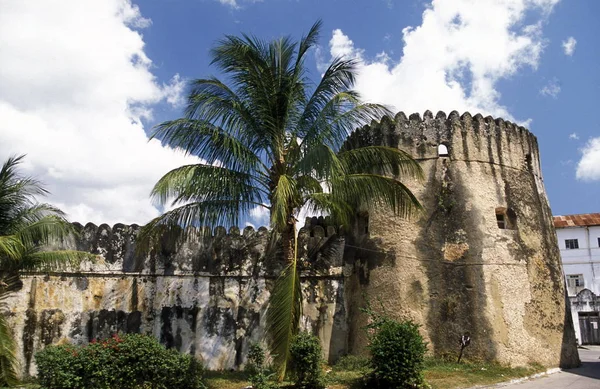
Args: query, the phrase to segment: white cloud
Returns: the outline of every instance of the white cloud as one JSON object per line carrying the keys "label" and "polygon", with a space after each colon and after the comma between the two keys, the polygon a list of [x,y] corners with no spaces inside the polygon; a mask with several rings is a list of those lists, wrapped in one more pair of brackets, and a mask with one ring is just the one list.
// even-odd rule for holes
{"label": "white cloud", "polygon": [[548,96],[553,98],[556,99],[561,90],[561,88],[559,84],[557,79],[553,79],[549,81],[547,85],[546,85],[539,91],[541,95]]}
{"label": "white cloud", "polygon": [[590,139],[582,150],[583,155],[577,166],[576,173],[577,179],[588,181],[600,180],[600,137]]}
{"label": "white cloud", "polygon": [[239,8],[239,5],[238,5],[236,0],[218,0],[221,4],[229,6],[235,9]]}
{"label": "white cloud", "polygon": [[579,140],[579,137],[577,133],[572,133],[570,134],[569,135],[569,139],[578,140]]}
{"label": "white cloud", "polygon": [[[500,95],[496,88],[497,81],[510,77],[523,67],[536,68],[544,45],[541,26],[558,0],[479,0],[475,2],[470,0],[441,1],[436,0],[424,11],[421,26],[403,28],[403,56],[394,62],[381,55],[373,59],[367,58],[363,50],[354,46],[353,41],[339,29],[334,31],[330,43],[331,56],[342,55],[357,57],[360,62],[356,88],[367,101],[380,102],[392,105],[395,110],[402,110],[408,113],[416,112],[445,110],[448,114],[451,110],[477,112],[512,119],[512,115],[499,103]],[[319,67],[323,71],[322,60]],[[531,24],[523,25],[526,20]]]}
{"label": "white cloud", "polygon": [[162,88],[164,97],[169,104],[174,108],[178,108],[182,106],[185,102],[185,96],[183,95],[186,85],[186,81],[182,79],[179,74],[175,74],[172,78],[168,84],[163,84]]}
{"label": "white cloud", "polygon": [[575,38],[570,36],[567,40],[562,42],[562,45],[565,55],[570,56],[572,56],[575,50],[577,42]]}
{"label": "white cloud", "polygon": [[39,2],[20,1],[0,3],[0,116],[0,161],[12,154],[27,154],[24,171],[41,179],[52,193],[48,200],[59,206],[68,213],[71,220],[100,223],[144,223],[159,213],[147,197],[152,186],[168,170],[196,159],[175,152],[155,140],[148,142],[141,119],[151,117],[153,104],[164,101],[172,105],[181,104],[182,81],[177,74],[167,84],[160,84],[151,72],[152,62],[145,54],[143,37],[135,28],[149,27],[150,21],[142,17],[138,8],[125,0],[99,0],[93,1],[56,0]]}
{"label": "white cloud", "polygon": [[270,224],[269,218],[270,214],[268,209],[262,206],[257,205],[257,206],[251,209],[249,213],[250,219],[246,224],[247,226],[251,226],[255,228],[263,226],[269,226]]}
{"label": "white cloud", "polygon": [[233,9],[241,9],[242,7],[240,4],[241,2],[246,3],[254,3],[263,1],[261,0],[240,0],[242,1],[234,0],[218,0],[221,4],[232,8]]}

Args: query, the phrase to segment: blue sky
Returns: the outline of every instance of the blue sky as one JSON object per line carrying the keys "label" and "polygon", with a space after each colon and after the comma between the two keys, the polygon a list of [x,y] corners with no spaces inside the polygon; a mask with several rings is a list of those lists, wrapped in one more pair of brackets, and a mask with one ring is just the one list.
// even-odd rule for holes
{"label": "blue sky", "polygon": [[[174,167],[197,160],[145,139],[153,124],[180,116],[187,80],[218,74],[209,65],[209,49],[224,34],[248,33],[267,39],[288,35],[300,38],[318,18],[325,22],[318,51],[313,51],[308,64],[316,80],[325,63],[334,55],[354,56],[361,62],[357,88],[366,99],[389,104],[408,113],[441,110],[489,114],[525,124],[538,138],[546,187],[554,214],[600,212],[600,122],[595,117],[600,105],[600,2],[593,0],[476,0],[407,1],[381,0],[358,1],[326,0],[99,0],[95,1],[57,0],[34,4],[30,2],[1,2],[0,7],[0,124],[0,159],[14,153],[28,153],[25,171],[41,178],[53,193],[49,200],[66,210],[73,221],[144,223],[159,212],[146,196],[157,178]],[[255,223],[265,222],[264,216],[257,212]]]}

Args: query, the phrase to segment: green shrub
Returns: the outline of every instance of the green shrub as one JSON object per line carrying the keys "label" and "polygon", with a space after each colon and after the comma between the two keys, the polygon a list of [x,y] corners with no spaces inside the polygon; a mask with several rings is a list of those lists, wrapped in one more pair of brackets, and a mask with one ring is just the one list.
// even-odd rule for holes
{"label": "green shrub", "polygon": [[253,389],[275,389],[279,386],[271,382],[270,382],[274,376],[274,374],[269,372],[268,368],[266,366],[266,357],[263,349],[258,343],[254,343],[249,346],[247,370],[250,374],[249,379]]}
{"label": "green shrub", "polygon": [[133,334],[122,337],[116,336],[101,342],[93,342],[85,346],[49,346],[36,354],[36,362],[38,369],[38,379],[43,388],[62,389],[113,389],[135,389],[147,387],[157,388],[190,389],[204,388],[202,380],[203,367],[191,356],[180,354],[173,350],[166,350],[154,337]]}
{"label": "green shrub", "polygon": [[369,347],[372,356],[371,361],[373,370],[372,385],[381,388],[418,388],[424,386],[424,380],[422,375],[426,345],[418,330],[418,326],[410,321],[397,321],[388,319],[379,321],[371,340]]}
{"label": "green shrub", "polygon": [[317,337],[306,332],[302,332],[294,337],[293,341],[290,348],[292,367],[295,374],[296,388],[309,389],[320,389],[325,388],[322,366],[322,350],[319,339]]}
{"label": "green shrub", "polygon": [[69,345],[63,345],[59,346],[49,346],[36,354],[36,361],[39,381],[44,387],[51,388],[70,388],[77,389],[85,387],[84,377],[82,375],[84,368],[78,355],[81,348]]}

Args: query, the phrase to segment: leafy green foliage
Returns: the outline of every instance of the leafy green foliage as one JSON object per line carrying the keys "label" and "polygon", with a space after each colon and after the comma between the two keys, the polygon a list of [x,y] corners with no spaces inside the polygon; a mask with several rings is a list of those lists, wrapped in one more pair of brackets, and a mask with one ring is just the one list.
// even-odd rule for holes
{"label": "leafy green foliage", "polygon": [[16,355],[16,349],[9,326],[4,315],[0,313],[0,386],[13,386],[18,382],[16,374],[18,367]]}
{"label": "leafy green foliage", "polygon": [[371,339],[369,347],[372,356],[371,362],[373,370],[372,376],[373,386],[381,388],[417,388],[424,386],[423,373],[424,356],[426,351],[426,345],[418,330],[418,326],[410,321],[400,322],[390,319],[379,322]]}
{"label": "leafy green foliage", "polygon": [[320,389],[325,388],[322,366],[322,348],[319,339],[315,336],[307,332],[301,332],[294,337],[290,350],[292,366],[295,377],[296,387],[303,389]]}
{"label": "leafy green foliage", "polygon": [[139,389],[148,387],[166,389],[200,389],[205,388],[202,380],[203,368],[192,356],[180,354],[174,350],[167,350],[153,337],[144,335],[130,334],[121,338],[117,335],[101,342],[94,342],[84,346],[61,345],[57,346],[49,346],[37,353],[35,357],[38,370],[38,379],[43,388],[84,389],[109,389],[113,388],[126,389]]}
{"label": "leafy green foliage", "polygon": [[[302,308],[300,277],[297,265],[297,261],[293,261],[276,280],[270,299],[270,308],[267,312],[267,320],[270,325],[269,329],[271,337],[271,351],[277,366],[283,367],[289,359],[291,346],[293,337],[297,334]],[[280,378],[283,378],[285,371],[280,370]]]}
{"label": "leafy green foliage", "polygon": [[46,191],[37,180],[20,175],[17,169],[24,157],[9,157],[0,169],[0,386],[16,384],[18,367],[13,336],[7,323],[5,299],[13,292],[19,289],[22,284],[19,278],[20,271],[50,270],[64,267],[70,264],[76,264],[83,259],[92,259],[91,254],[66,250],[47,250],[50,244],[59,243],[74,233],[72,225],[64,218],[64,214],[58,209],[48,204],[38,203],[35,197],[47,195]]}
{"label": "leafy green foliage", "polygon": [[259,343],[250,344],[248,355],[248,361],[247,370],[250,374],[249,379],[253,389],[275,389],[279,386],[269,381],[276,375],[269,372],[266,366],[265,352]]}

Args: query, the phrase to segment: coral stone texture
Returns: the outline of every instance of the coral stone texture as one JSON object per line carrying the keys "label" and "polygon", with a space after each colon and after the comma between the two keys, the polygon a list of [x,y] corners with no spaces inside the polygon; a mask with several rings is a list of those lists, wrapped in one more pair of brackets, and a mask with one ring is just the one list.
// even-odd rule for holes
{"label": "coral stone texture", "polygon": [[[566,317],[563,273],[550,209],[543,185],[536,137],[524,128],[502,120],[478,115],[439,112],[435,117],[427,110],[422,119],[418,113],[407,118],[403,112],[355,131],[346,142],[345,148],[369,145],[384,145],[405,150],[418,160],[424,172],[424,182],[405,181],[426,208],[420,216],[411,220],[396,218],[375,208],[369,216],[368,236],[354,237],[357,248],[352,254],[356,271],[346,284],[349,301],[357,301],[365,293],[376,309],[380,303],[391,316],[411,318],[420,324],[433,353],[440,356],[457,354],[461,335],[470,334],[472,344],[464,351],[467,358],[491,360],[512,365],[536,363],[546,366],[575,366],[579,364],[572,325]],[[366,318],[351,311],[349,349],[355,353],[363,350],[367,340],[359,329],[366,324]]]}
{"label": "coral stone texture", "polygon": [[[472,340],[463,357],[490,360],[512,365],[574,366],[579,363],[569,309],[565,310],[564,281],[552,218],[542,179],[536,138],[522,127],[491,117],[439,113],[434,117],[428,110],[422,119],[417,113],[407,118],[403,113],[355,131],[347,140],[345,148],[367,145],[398,147],[412,154],[422,165],[425,181],[404,181],[424,205],[424,212],[408,221],[372,206],[369,214],[361,212],[353,232],[340,236],[326,218],[311,218],[299,233],[304,312],[301,325],[321,337],[326,357],[330,362],[347,353],[365,353],[367,316],[361,311],[366,296],[375,310],[384,309],[389,315],[418,322],[433,354],[456,358],[461,336],[468,333]],[[18,353],[25,375],[35,374],[34,352],[50,344],[66,341],[81,344],[119,332],[137,332],[155,335],[166,346],[201,357],[209,369],[241,368],[250,342],[265,340],[265,314],[274,279],[284,265],[283,260],[265,254],[269,234],[266,228],[195,230],[184,243],[175,246],[165,239],[159,251],[143,257],[134,250],[138,225],[76,225],[80,235],[65,246],[97,254],[101,260],[57,273],[23,274],[23,287],[6,301],[10,307],[9,320],[18,343]]]}
{"label": "coral stone texture", "polygon": [[[94,263],[84,263],[78,268],[50,274],[23,274],[23,288],[6,302],[11,307],[9,321],[18,343],[18,353],[24,375],[35,375],[34,353],[48,344],[66,342],[84,344],[93,340],[106,338],[117,332],[145,333],[153,335],[165,345],[201,358],[208,369],[231,369],[244,364],[249,343],[264,340],[265,313],[274,278],[284,261],[264,255],[268,239],[266,227],[256,231],[250,227],[243,230],[218,228],[211,234],[199,230],[176,248],[165,242],[156,255],[140,256],[135,252],[135,237],[140,227],[134,225],[96,226],[90,223],[84,227],[76,224],[80,234],[67,247],[98,254],[100,260]],[[319,249],[344,244],[332,228],[322,228],[323,219],[315,219],[299,232],[303,258],[302,283],[305,304],[302,327],[320,335],[327,358],[334,360],[346,352],[347,322],[342,273],[342,250],[327,250],[340,253],[325,257],[319,254]],[[317,255],[307,255],[309,251]]]}

